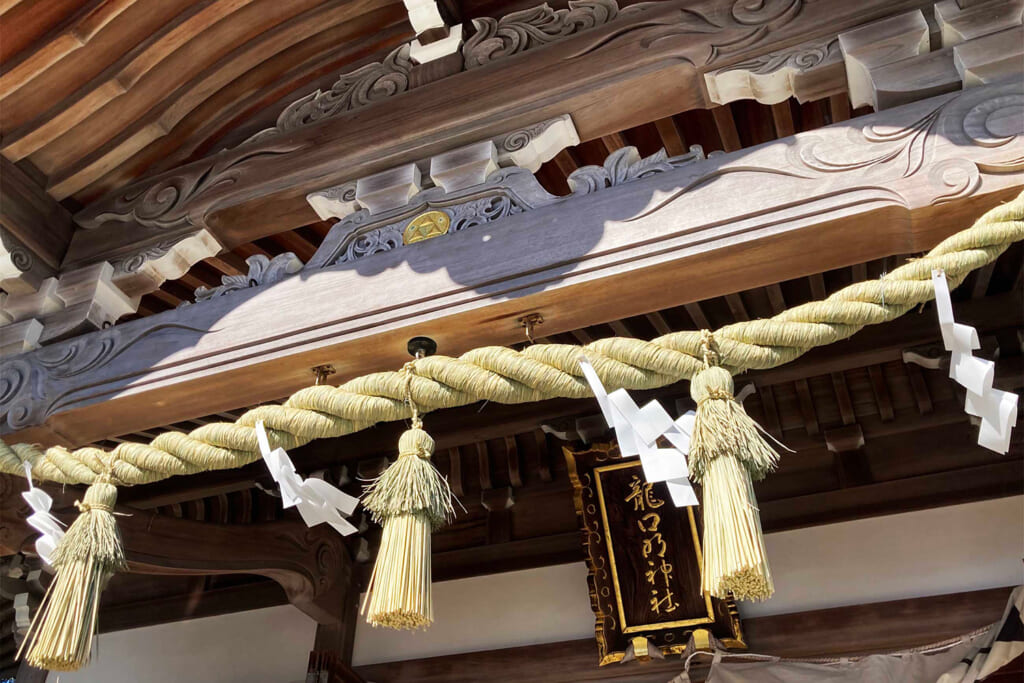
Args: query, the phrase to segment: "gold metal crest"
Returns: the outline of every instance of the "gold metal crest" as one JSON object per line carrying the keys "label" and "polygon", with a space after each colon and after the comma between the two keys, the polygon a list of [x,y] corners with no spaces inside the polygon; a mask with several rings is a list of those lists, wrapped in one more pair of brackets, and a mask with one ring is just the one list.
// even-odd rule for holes
{"label": "gold metal crest", "polygon": [[450,225],[450,217],[442,211],[432,210],[415,217],[407,226],[403,234],[403,243],[407,245],[443,235],[449,231]]}

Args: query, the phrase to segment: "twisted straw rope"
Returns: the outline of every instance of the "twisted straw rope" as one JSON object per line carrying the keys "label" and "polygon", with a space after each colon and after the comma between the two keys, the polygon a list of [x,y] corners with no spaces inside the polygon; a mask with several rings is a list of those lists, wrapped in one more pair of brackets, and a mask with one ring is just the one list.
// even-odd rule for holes
{"label": "twisted straw rope", "polygon": [[[379,422],[410,418],[410,407],[406,400],[406,379],[401,372],[380,372],[353,379],[338,387],[322,385],[299,390],[282,405],[262,405],[246,412],[234,423],[210,423],[185,434],[167,431],[148,443],[121,443],[112,451],[89,447],[72,450],[57,446],[43,450],[30,444],[0,445],[0,472],[22,474],[22,461],[30,462],[37,479],[72,484],[89,484],[111,469],[114,483],[128,485],[148,483],[174,476],[243,466],[260,458],[254,425],[263,419],[272,447],[295,448],[316,439],[348,435]],[[722,366],[734,374],[746,370],[771,368],[790,362],[811,349],[848,338],[866,325],[886,322],[933,298],[932,269],[942,269],[954,288],[972,271],[995,260],[1011,243],[1024,239],[1024,192],[1014,200],[989,211],[971,227],[946,239],[922,258],[910,262],[879,279],[852,284],[825,299],[791,308],[771,318],[732,324],[715,331]],[[649,341],[610,337],[583,346],[547,344],[532,345],[520,351],[502,347],[475,348],[458,358],[434,356],[419,360],[409,386],[413,400],[422,412],[465,405],[482,400],[510,404],[558,398],[583,398],[591,395],[577,361],[584,352],[608,388],[652,389],[690,378],[702,369],[700,331],[672,333]]]}

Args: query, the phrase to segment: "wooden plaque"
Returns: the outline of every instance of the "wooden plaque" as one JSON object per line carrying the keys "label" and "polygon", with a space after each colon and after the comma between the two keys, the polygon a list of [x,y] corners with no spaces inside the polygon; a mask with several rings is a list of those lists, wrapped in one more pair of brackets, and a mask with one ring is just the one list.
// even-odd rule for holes
{"label": "wooden plaque", "polygon": [[638,458],[622,459],[616,444],[596,444],[582,451],[563,448],[574,489],[574,501],[584,538],[588,566],[591,601],[596,617],[596,631],[601,665],[621,661],[632,639],[643,636],[669,655],[683,652],[693,631],[702,629],[712,634],[728,648],[746,648],[737,611],[733,600],[719,600],[701,591],[701,541],[699,508],[675,508],[664,483],[647,483]]}

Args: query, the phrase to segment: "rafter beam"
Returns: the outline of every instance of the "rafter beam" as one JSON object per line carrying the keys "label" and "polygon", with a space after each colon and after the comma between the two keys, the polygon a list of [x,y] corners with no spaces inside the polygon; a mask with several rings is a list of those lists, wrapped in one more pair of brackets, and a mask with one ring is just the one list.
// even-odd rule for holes
{"label": "rafter beam", "polygon": [[[12,294],[22,294],[36,291],[41,281],[58,270],[71,240],[74,226],[70,213],[45,193],[44,189],[27,174],[7,159],[0,157],[0,286]],[[12,281],[21,272],[21,284]]]}
{"label": "rafter beam", "polygon": [[[0,407],[8,439],[80,444],[285,396],[309,383],[309,367],[332,362],[342,378],[402,365],[409,336],[430,335],[449,356],[486,344],[509,344],[521,341],[519,317],[541,310],[547,336],[892,255],[919,252],[972,223],[984,210],[1016,194],[1024,183],[1024,131],[1013,129],[1013,117],[971,115],[1002,106],[1024,89],[1017,81],[937,97],[766,145],[689,164],[639,180],[564,199],[479,227],[375,255],[370,259],[309,270],[266,287],[249,289],[91,334],[12,359],[3,370],[12,387]],[[935,175],[933,168],[957,168],[958,174]],[[903,131],[899,135],[873,136],[880,129]],[[71,358],[55,366],[46,358]],[[678,275],[684,267],[689,277],[681,284]]]}

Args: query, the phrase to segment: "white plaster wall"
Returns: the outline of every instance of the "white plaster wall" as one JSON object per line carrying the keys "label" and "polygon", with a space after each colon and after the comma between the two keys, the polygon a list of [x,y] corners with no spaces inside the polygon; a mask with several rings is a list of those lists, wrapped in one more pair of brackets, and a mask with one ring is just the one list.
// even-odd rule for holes
{"label": "white plaster wall", "polygon": [[50,674],[47,683],[261,683],[303,683],[315,632],[315,623],[296,608],[287,605],[99,635],[99,654],[86,669],[76,673]]}
{"label": "white plaster wall", "polygon": [[1024,496],[1020,496],[769,534],[766,543],[777,594],[768,602],[740,604],[742,616],[760,616],[1012,585],[1024,582]]}
{"label": "white plaster wall", "polygon": [[[778,592],[771,602],[740,606],[744,616],[757,616],[995,587],[1024,582],[1024,497],[1015,497],[771,534],[766,540]],[[400,633],[371,628],[360,622],[355,643],[355,665],[592,637],[594,622],[589,606],[583,562],[435,584],[435,625],[426,632]],[[285,606],[146,628],[100,636],[100,657],[84,672],[60,675],[61,683],[176,683],[198,680],[220,683],[290,683],[302,680],[315,629],[313,622],[296,609]]]}
{"label": "white plaster wall", "polygon": [[[1013,497],[789,531],[767,535],[766,543],[777,592],[768,603],[741,603],[742,616],[759,616],[995,587],[1024,582],[1024,497]],[[580,563],[435,584],[435,625],[424,633],[397,633],[358,624],[354,660],[356,665],[592,637],[594,624],[586,588],[584,563]]]}
{"label": "white plaster wall", "polygon": [[586,565],[582,562],[437,583],[434,587],[435,624],[423,632],[403,632],[371,627],[361,620],[357,627],[353,662],[356,666],[386,661],[392,661],[590,637],[594,635],[594,618],[588,597]]}

